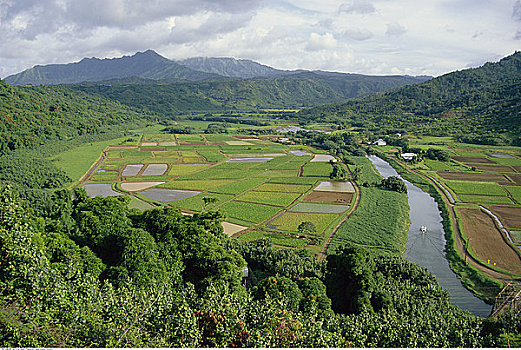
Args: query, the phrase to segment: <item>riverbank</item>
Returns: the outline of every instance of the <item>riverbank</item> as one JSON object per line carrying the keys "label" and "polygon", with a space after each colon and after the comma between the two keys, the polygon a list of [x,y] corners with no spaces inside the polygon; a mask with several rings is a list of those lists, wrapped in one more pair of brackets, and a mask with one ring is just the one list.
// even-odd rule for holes
{"label": "riverbank", "polygon": [[[436,202],[429,194],[405,179],[408,192],[408,198],[410,209],[411,226],[408,233],[407,248],[403,256],[407,260],[426,268],[437,278],[440,284],[451,296],[451,303],[463,309],[470,311],[476,315],[484,317],[490,315],[491,307],[482,300],[476,297],[464,287],[450,267],[444,253],[447,243],[440,213]],[[371,160],[377,169],[384,177],[399,176],[395,169],[388,163],[379,157],[371,156]],[[419,227],[426,227],[426,232],[421,231]]]}
{"label": "riverbank", "polygon": [[381,158],[388,162],[403,178],[409,181],[431,195],[436,202],[441,215],[446,243],[444,253],[451,269],[465,287],[477,297],[485,301],[490,304],[492,304],[496,295],[500,292],[504,285],[503,281],[510,279],[509,276],[490,270],[487,274],[482,266],[469,255],[465,253],[465,247],[459,233],[455,214],[446,195],[442,189],[437,187],[435,183],[429,179],[419,174],[413,172],[394,159],[389,157],[385,154],[377,151],[376,154]]}

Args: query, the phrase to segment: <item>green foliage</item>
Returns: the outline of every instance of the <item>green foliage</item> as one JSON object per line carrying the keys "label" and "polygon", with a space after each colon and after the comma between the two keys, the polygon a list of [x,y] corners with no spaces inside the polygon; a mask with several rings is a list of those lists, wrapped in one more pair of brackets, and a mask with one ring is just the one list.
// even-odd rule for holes
{"label": "green foliage", "polygon": [[389,177],[381,180],[381,187],[387,189],[400,193],[407,193],[407,188],[403,180],[400,178],[396,176],[391,176]]}
{"label": "green foliage", "polygon": [[332,164],[333,168],[329,176],[331,178],[329,179],[338,180],[346,180],[348,175],[346,169],[343,165],[336,163]]}
{"label": "green foliage", "polygon": [[261,280],[257,286],[252,291],[252,295],[257,299],[262,299],[268,296],[273,299],[283,301],[288,309],[294,312],[298,310],[303,297],[302,293],[297,284],[287,277],[268,277],[268,278]]}
{"label": "green foliage", "polygon": [[349,247],[345,246],[333,254],[327,256],[326,274],[325,278],[328,294],[332,301],[333,310],[343,314],[372,312],[387,306],[390,303],[388,294],[382,291],[383,279],[382,275],[376,273],[376,267],[373,259],[365,249]]}
{"label": "green foliage", "polygon": [[312,222],[306,221],[302,221],[297,228],[297,231],[301,233],[308,234],[312,234],[317,232],[316,226]]}

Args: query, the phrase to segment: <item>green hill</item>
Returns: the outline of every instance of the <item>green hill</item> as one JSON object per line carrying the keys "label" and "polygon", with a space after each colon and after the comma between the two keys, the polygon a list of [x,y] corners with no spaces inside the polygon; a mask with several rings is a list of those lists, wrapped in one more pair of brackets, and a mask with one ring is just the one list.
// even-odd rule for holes
{"label": "green hill", "polygon": [[436,135],[460,135],[470,141],[494,143],[499,134],[505,134],[512,139],[521,135],[521,52],[517,52],[495,63],[488,63],[481,67],[453,72],[419,84],[406,86],[372,96],[339,104],[302,111],[300,116],[305,119],[328,119],[341,120],[355,126],[387,129],[391,128]]}
{"label": "green hill", "polygon": [[59,86],[36,86],[24,87],[12,86],[0,80],[0,155],[22,148],[30,148],[55,141],[71,139],[84,135],[94,135],[110,131],[122,125],[139,121],[146,117],[144,113],[98,96],[94,96]]}
{"label": "green hill", "polygon": [[367,95],[407,84],[413,84],[425,80],[425,77],[389,76],[380,77],[338,73],[316,72],[303,72],[272,78],[240,79],[183,83],[152,83],[142,80],[140,82],[124,80],[76,85],[72,87],[83,92],[98,94],[131,106],[142,108],[167,115],[175,114],[181,111],[198,110],[228,110],[232,108],[248,109],[259,108],[310,107],[323,104],[344,101],[348,99]]}

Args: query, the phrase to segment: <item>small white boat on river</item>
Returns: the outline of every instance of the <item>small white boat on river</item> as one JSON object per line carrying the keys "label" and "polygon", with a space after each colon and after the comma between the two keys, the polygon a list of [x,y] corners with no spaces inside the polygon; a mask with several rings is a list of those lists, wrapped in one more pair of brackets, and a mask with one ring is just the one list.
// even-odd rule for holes
{"label": "small white boat on river", "polygon": [[427,231],[427,227],[425,226],[421,226],[420,229],[421,232],[424,233]]}

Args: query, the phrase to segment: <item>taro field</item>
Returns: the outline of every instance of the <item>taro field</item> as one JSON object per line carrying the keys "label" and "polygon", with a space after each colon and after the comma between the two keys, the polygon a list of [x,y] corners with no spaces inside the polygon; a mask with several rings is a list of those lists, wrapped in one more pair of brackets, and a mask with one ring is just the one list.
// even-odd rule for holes
{"label": "taro field", "polygon": [[[139,210],[165,206],[175,207],[188,215],[205,210],[218,210],[226,217],[223,226],[225,233],[240,240],[248,241],[267,238],[275,245],[288,248],[308,249],[313,252],[318,252],[325,239],[344,218],[355,199],[355,191],[350,182],[331,182],[329,178],[332,168],[329,161],[332,157],[321,151],[305,146],[281,144],[267,138],[239,135],[185,134],[181,135],[163,134],[145,134],[133,145],[108,146],[103,152],[101,157],[82,179],[79,185],[84,188],[89,196],[112,196],[123,195],[131,198],[129,206]],[[298,227],[304,222],[308,222],[306,231]]]}

